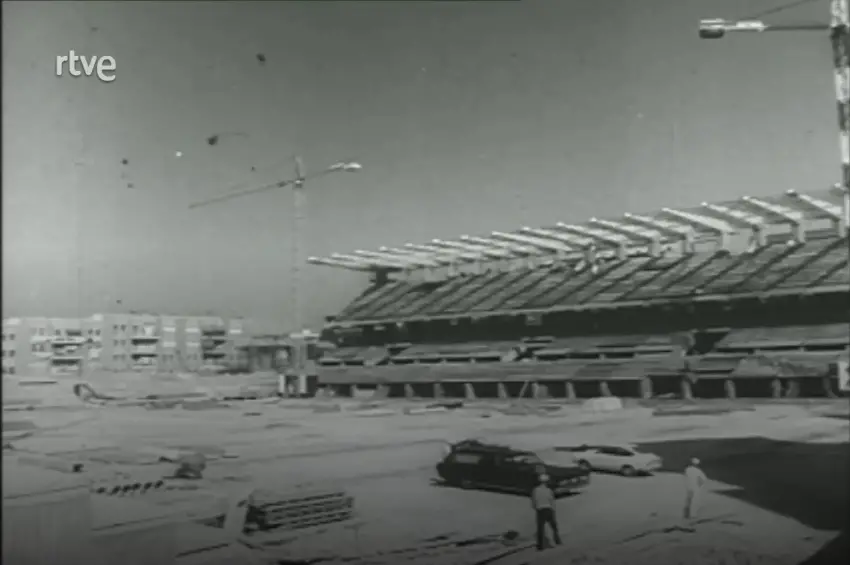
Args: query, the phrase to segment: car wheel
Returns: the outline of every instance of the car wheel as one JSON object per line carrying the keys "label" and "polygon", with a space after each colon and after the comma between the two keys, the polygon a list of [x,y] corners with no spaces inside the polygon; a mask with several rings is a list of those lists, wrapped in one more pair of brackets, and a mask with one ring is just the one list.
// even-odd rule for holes
{"label": "car wheel", "polygon": [[589,472],[591,471],[591,466],[588,461],[583,460],[579,460],[577,464],[582,469]]}
{"label": "car wheel", "polygon": [[636,475],[637,473],[635,468],[629,465],[626,465],[622,467],[621,472],[622,475],[628,477],[632,477]]}
{"label": "car wheel", "polygon": [[466,479],[462,480],[458,482],[460,488],[468,490],[473,488],[473,483],[470,481]]}

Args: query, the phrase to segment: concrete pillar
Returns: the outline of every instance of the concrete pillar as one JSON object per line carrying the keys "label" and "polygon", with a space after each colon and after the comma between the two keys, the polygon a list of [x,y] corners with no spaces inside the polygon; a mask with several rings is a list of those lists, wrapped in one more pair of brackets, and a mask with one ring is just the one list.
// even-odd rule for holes
{"label": "concrete pillar", "polygon": [[785,391],[785,398],[798,398],[800,393],[800,383],[798,379],[793,378],[788,381]]}
{"label": "concrete pillar", "polygon": [[532,397],[535,399],[543,399],[550,398],[549,389],[547,385],[542,383],[532,383]]}
{"label": "concrete pillar", "polygon": [[653,395],[653,391],[652,382],[649,377],[643,377],[640,381],[640,397],[643,399],[651,399]]}
{"label": "concrete pillar", "polygon": [[406,399],[411,399],[415,397],[415,394],[413,388],[411,384],[405,384],[403,385],[404,389],[404,395]]}
{"label": "concrete pillar", "polygon": [[600,381],[599,384],[599,395],[602,397],[610,397],[611,395],[609,384],[605,381]]}
{"label": "concrete pillar", "polygon": [[574,400],[576,397],[575,387],[573,381],[566,381],[565,386],[566,398],[569,400]]}
{"label": "concrete pillar", "polygon": [[780,378],[775,378],[771,380],[770,387],[770,393],[772,398],[781,398],[782,394],[782,382]]}
{"label": "concrete pillar", "polygon": [[476,400],[476,395],[474,387],[471,383],[464,383],[464,395],[465,399],[470,400]]}
{"label": "concrete pillar", "polygon": [[832,383],[832,377],[828,376],[822,377],[822,385],[825,396],[829,398],[836,398],[837,396],[833,388]]}
{"label": "concrete pillar", "polygon": [[733,379],[725,379],[724,382],[725,397],[728,399],[734,399],[737,397],[736,390],[736,385]]}
{"label": "concrete pillar", "polygon": [[684,399],[689,400],[693,399],[693,388],[691,380],[689,375],[683,375],[683,376],[680,382],[681,392],[681,397]]}
{"label": "concrete pillar", "polygon": [[497,394],[499,399],[508,399],[509,397],[506,387],[505,387],[504,383],[497,383]]}
{"label": "concrete pillar", "polygon": [[437,382],[433,384],[434,398],[441,399],[444,397],[444,390],[442,384],[438,382]]}

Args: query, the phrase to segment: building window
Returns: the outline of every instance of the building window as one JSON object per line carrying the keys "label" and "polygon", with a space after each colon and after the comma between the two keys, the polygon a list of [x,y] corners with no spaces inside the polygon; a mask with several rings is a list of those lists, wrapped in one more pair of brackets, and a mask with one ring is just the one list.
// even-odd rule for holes
{"label": "building window", "polygon": [[127,326],[126,324],[122,324],[121,326],[121,330],[122,332],[126,332],[127,328]]}
{"label": "building window", "polygon": [[101,330],[99,329],[95,329],[94,331],[94,335],[99,336],[101,335]]}
{"label": "building window", "polygon": [[8,340],[12,341],[15,340],[15,334],[10,334],[6,337],[8,337]]}

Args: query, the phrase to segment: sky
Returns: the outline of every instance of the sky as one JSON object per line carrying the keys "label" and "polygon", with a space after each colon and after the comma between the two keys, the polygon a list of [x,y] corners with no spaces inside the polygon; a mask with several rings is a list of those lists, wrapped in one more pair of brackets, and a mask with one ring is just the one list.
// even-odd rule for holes
{"label": "sky", "polygon": [[[699,41],[696,31],[699,18],[744,18],[782,4],[782,0],[723,0],[325,1],[281,2],[3,2],[2,315],[71,316],[130,309],[181,314],[211,313],[252,318],[262,329],[290,329],[292,198],[285,189],[189,210],[189,203],[239,187],[245,188],[292,177],[292,157],[300,155],[310,171],[350,158],[364,164],[361,173],[330,175],[309,183],[304,255],[322,255],[549,224],[698,204],[703,201],[827,188],[839,179],[837,125],[829,43],[825,32],[739,34],[720,41]],[[304,315],[314,330],[367,286],[365,275],[309,265],[304,270]],[[116,59],[116,80],[106,84],[93,77],[55,76],[55,58],[70,51]],[[816,1],[767,17],[769,22],[828,22],[829,0]],[[205,140],[220,134],[216,146]]]}

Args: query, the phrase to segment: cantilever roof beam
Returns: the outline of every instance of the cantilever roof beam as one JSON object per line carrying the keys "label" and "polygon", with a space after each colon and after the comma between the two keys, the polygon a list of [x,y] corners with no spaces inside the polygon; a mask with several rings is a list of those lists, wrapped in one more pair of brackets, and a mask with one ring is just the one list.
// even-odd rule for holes
{"label": "cantilever roof beam", "polygon": [[450,260],[454,263],[461,259],[466,262],[473,262],[480,261],[485,257],[480,253],[474,253],[458,250],[442,249],[438,247],[426,245],[406,243],[404,247],[408,249],[425,252],[430,255],[432,254],[444,257]]}
{"label": "cantilever roof beam", "polygon": [[693,228],[687,225],[658,218],[654,218],[630,213],[625,213],[623,216],[624,221],[649,228],[677,239],[685,239],[692,238],[694,234]]}
{"label": "cantilever roof beam", "polygon": [[724,205],[708,203],[701,203],[701,208],[705,210],[713,216],[732,225],[755,230],[759,230],[764,227],[765,221],[763,217],[753,215]]}
{"label": "cantilever roof beam", "polygon": [[834,221],[840,221],[842,217],[842,211],[841,207],[824,200],[805,194],[801,194],[793,190],[786,191],[786,196],[799,207],[813,211],[820,216],[828,218]]}
{"label": "cantilever roof beam", "polygon": [[692,212],[677,210],[669,208],[663,208],[661,212],[695,228],[699,228],[717,235],[726,235],[735,232],[735,226],[726,221],[708,217]]}
{"label": "cantilever roof beam", "polygon": [[394,248],[382,246],[379,251],[396,256],[401,256],[407,258],[412,262],[416,262],[426,267],[444,266],[449,265],[451,261],[443,259],[436,255],[429,253],[419,251]]}
{"label": "cantilever roof beam", "polygon": [[407,265],[407,268],[427,268],[440,267],[439,263],[430,259],[401,250],[400,254],[391,252],[381,248],[378,252],[358,250],[354,253],[368,257],[375,257],[381,259],[394,260],[399,261]]}
{"label": "cantilever roof beam", "polygon": [[659,231],[648,231],[644,229],[613,221],[594,218],[590,218],[589,222],[607,231],[621,234],[632,240],[637,240],[646,243],[652,243],[660,241],[663,237],[663,232]]}
{"label": "cantilever roof beam", "polygon": [[759,213],[775,218],[782,222],[794,225],[798,225],[802,222],[804,215],[801,211],[797,210],[775,203],[758,198],[743,196],[740,201],[742,204],[759,211]]}
{"label": "cantilever roof beam", "polygon": [[607,233],[603,231],[596,230],[579,225],[573,225],[560,222],[556,224],[557,229],[569,233],[573,233],[586,238],[595,242],[611,246],[619,247],[627,245],[631,242],[631,238],[620,234]]}
{"label": "cantilever roof beam", "polygon": [[593,243],[591,239],[584,237],[578,237],[550,229],[542,228],[535,228],[525,227],[520,231],[553,240],[562,242],[574,248],[583,250]]}
{"label": "cantilever roof beam", "polygon": [[461,236],[461,240],[485,246],[490,246],[504,249],[510,252],[515,256],[526,256],[539,254],[539,249],[510,242],[471,236]]}
{"label": "cantilever roof beam", "polygon": [[367,272],[375,270],[377,265],[361,261],[354,261],[317,257],[308,257],[307,262],[311,264],[318,265],[344,268],[346,269]]}
{"label": "cantilever roof beam", "polygon": [[378,268],[401,270],[405,269],[404,265],[395,261],[390,261],[383,259],[360,256],[353,254],[345,254],[333,253],[330,258],[336,260],[351,262],[362,262]]}
{"label": "cantilever roof beam", "polygon": [[491,259],[499,260],[513,257],[512,253],[506,250],[489,246],[475,245],[468,244],[464,242],[450,241],[436,239],[431,241],[435,245],[445,248],[467,251],[473,253],[480,254]]}
{"label": "cantilever roof beam", "polygon": [[494,231],[491,235],[495,239],[500,239],[530,246],[539,249],[557,253],[571,253],[579,251],[572,246],[568,245],[563,242],[526,235],[507,232]]}

